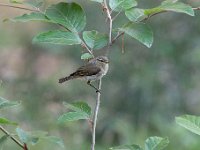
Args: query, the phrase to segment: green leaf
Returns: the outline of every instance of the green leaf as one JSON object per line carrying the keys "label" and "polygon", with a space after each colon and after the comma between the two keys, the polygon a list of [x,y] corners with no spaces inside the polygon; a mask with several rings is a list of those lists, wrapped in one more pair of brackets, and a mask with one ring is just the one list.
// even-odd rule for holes
{"label": "green leaf", "polygon": [[83,38],[86,43],[90,48],[95,49],[99,49],[107,45],[108,41],[108,37],[107,34],[103,34],[93,30],[94,31],[84,31],[83,34]]}
{"label": "green leaf", "polygon": [[158,7],[155,8],[147,9],[144,10],[144,14],[147,16],[151,16],[151,15],[165,11],[165,10],[162,9]]}
{"label": "green leaf", "polygon": [[0,117],[0,124],[14,125],[17,125],[17,123],[9,120],[5,118]]}
{"label": "green leaf", "polygon": [[158,7],[164,10],[171,11],[182,13],[183,13],[187,14],[191,16],[194,16],[194,11],[190,5],[185,4],[181,2],[166,1],[162,2],[161,6]]}
{"label": "green leaf", "polygon": [[81,55],[81,59],[83,60],[87,60],[93,58],[93,56],[89,53],[85,53]]}
{"label": "green leaf", "polygon": [[81,55],[81,59],[84,60],[90,59],[94,57],[89,53],[85,53]]}
{"label": "green leaf", "polygon": [[44,131],[41,131],[40,130],[36,131],[28,132],[31,136],[38,137],[39,138],[47,136],[48,132]]}
{"label": "green leaf", "polygon": [[137,8],[132,8],[127,10],[126,9],[125,14],[129,20],[134,22],[138,22],[142,20],[148,16],[146,15],[145,14],[145,10]]}
{"label": "green leaf", "polygon": [[21,16],[16,17],[10,20],[13,21],[27,22],[30,21],[40,21],[49,22],[53,22],[47,18],[44,14],[40,13],[33,12],[29,14],[25,14]]}
{"label": "green leaf", "polygon": [[92,1],[102,3],[104,1],[102,0],[89,0]]}
{"label": "green leaf", "polygon": [[21,103],[17,102],[12,102],[5,99],[1,97],[0,98],[0,109],[10,107],[17,106]]}
{"label": "green leaf", "polygon": [[114,11],[121,11],[129,9],[133,7],[137,6],[137,2],[134,0],[109,0],[109,4],[110,8]]}
{"label": "green leaf", "polygon": [[23,4],[23,0],[9,0],[10,3],[19,4]]}
{"label": "green leaf", "polygon": [[3,150],[3,147],[9,136],[10,135],[5,135],[1,137],[0,140],[0,149]]}
{"label": "green leaf", "polygon": [[145,150],[161,150],[165,148],[169,143],[169,142],[168,138],[164,138],[158,137],[154,136],[156,137],[148,137],[150,138],[146,139],[145,144]]}
{"label": "green leaf", "polygon": [[87,113],[83,112],[69,112],[67,113],[66,113],[62,115],[58,118],[58,123],[63,123],[71,121],[75,121],[83,119],[89,119],[89,115]]}
{"label": "green leaf", "polygon": [[16,131],[19,138],[23,143],[28,143],[30,140],[30,135],[26,132],[20,128],[16,128]]}
{"label": "green leaf", "polygon": [[88,116],[91,115],[91,108],[87,103],[80,101],[82,102],[75,102],[70,104],[70,103],[63,102],[64,106],[69,109],[77,112],[82,112],[87,114]]}
{"label": "green leaf", "polygon": [[123,145],[121,146],[109,148],[111,150],[142,150],[142,148],[140,146],[136,145]]}
{"label": "green leaf", "polygon": [[131,22],[125,25],[121,28],[119,30],[126,33],[127,34],[136,39],[143,44],[149,48],[152,46],[153,40],[153,33],[150,27],[147,25],[143,23],[133,23]]}
{"label": "green leaf", "polygon": [[158,13],[165,11],[170,11],[174,12],[183,13],[187,14],[191,16],[194,16],[194,11],[191,6],[188,5],[181,2],[179,2],[167,0],[167,1],[162,2],[160,6],[150,9],[146,9],[145,12],[145,14],[149,16],[150,15]]}
{"label": "green leaf", "polygon": [[182,115],[184,116],[180,116],[175,118],[176,122],[176,123],[192,132],[196,134],[200,135],[200,118],[199,116],[187,115]]}
{"label": "green leaf", "polygon": [[57,137],[53,136],[49,136],[42,138],[48,140],[51,142],[59,145],[60,147],[65,148],[65,146],[63,140]]}
{"label": "green leaf", "polygon": [[22,142],[27,144],[30,143],[33,145],[37,143],[41,137],[42,138],[45,137],[47,134],[47,132],[41,131],[27,132],[20,128],[16,128],[16,131],[19,138]]}
{"label": "green leaf", "polygon": [[46,13],[45,13],[48,18],[54,22],[55,22],[62,25],[68,29],[73,32],[79,32],[83,30],[86,24],[86,17],[84,12],[80,5],[79,5],[75,3],[68,3],[62,2],[51,6],[47,8]]}
{"label": "green leaf", "polygon": [[81,40],[78,35],[79,34],[77,34],[70,32],[63,31],[57,30],[53,31],[50,31],[42,33],[41,33],[38,35],[34,37],[33,42],[37,42],[48,43],[55,44],[70,45],[81,44]]}

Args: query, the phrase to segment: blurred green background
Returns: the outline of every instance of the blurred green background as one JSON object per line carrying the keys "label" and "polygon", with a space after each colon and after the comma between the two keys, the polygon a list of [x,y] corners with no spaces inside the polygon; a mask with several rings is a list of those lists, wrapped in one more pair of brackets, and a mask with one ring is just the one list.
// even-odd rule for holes
{"label": "blurred green background", "polygon": [[[200,115],[200,12],[196,11],[196,17],[191,17],[183,14],[171,13],[164,13],[153,17],[148,21],[154,32],[154,45],[149,49],[129,37],[125,37],[125,53],[121,54],[121,41],[119,40],[112,48],[110,55],[110,70],[106,77],[103,78],[103,85],[101,105],[97,128],[97,150],[103,150],[116,145],[125,144],[139,144],[143,147],[146,137],[153,136],[169,137],[170,145],[165,149],[170,150],[200,150],[200,137],[187,131],[175,124],[174,119],[177,115],[187,114]],[[59,27],[46,23],[33,22],[25,23],[2,22],[3,19],[8,18],[27,13],[27,11],[12,8],[0,7],[0,96],[12,100],[20,100],[23,105],[12,110],[4,110],[0,112],[4,116],[14,121],[19,122],[20,127],[27,131],[41,130],[48,131],[50,135],[54,135],[60,137],[64,140],[66,146],[66,150],[89,150],[91,137],[87,122],[81,121],[59,125],[56,121],[61,114],[67,111],[62,104],[63,101],[72,102],[82,100],[86,101],[92,107],[94,107],[96,94],[84,81],[76,80],[61,85],[57,83],[59,78],[69,74],[82,64],[80,57],[84,50],[79,46],[64,46],[41,44],[32,44],[32,38],[41,31],[58,28]],[[98,30],[102,32],[107,32],[107,25],[100,5],[96,3],[85,0],[77,0],[85,10],[87,18],[87,25],[85,30]],[[36,146],[31,146],[31,150],[60,150],[61,148],[56,145],[41,140]],[[144,8],[150,8],[160,4],[161,0],[139,0],[139,7]],[[128,21],[123,15],[120,15],[118,20],[114,21],[114,26],[118,26]],[[21,149],[9,140],[5,146],[5,149]],[[190,4],[195,7],[200,6],[200,0],[188,0],[182,1]],[[46,6],[60,1],[46,0]],[[14,131],[14,127],[6,127],[10,131]],[[7,3],[9,0],[1,0],[1,2]]]}

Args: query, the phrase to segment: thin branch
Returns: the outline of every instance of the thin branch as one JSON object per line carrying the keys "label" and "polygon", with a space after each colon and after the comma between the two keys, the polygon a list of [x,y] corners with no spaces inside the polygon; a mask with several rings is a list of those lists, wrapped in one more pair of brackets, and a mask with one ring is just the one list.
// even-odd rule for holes
{"label": "thin branch", "polygon": [[193,10],[200,10],[200,7],[196,7],[198,8],[193,8]]}
{"label": "thin branch", "polygon": [[[158,14],[165,13],[166,12],[170,12],[166,10],[162,10],[164,11],[157,12],[152,14],[148,16],[139,22],[141,22],[147,20],[152,17]],[[200,7],[195,7],[197,8],[191,8],[194,10],[200,10]]]}
{"label": "thin branch", "polygon": [[102,2],[103,8],[105,11],[109,21],[109,44],[113,43],[112,42],[112,25],[113,19],[112,21],[111,13],[108,7],[107,2],[106,0],[103,0],[103,4]]}
{"label": "thin branch", "polygon": [[112,21],[113,21],[120,15],[121,11],[119,12],[113,17]]}
{"label": "thin branch", "polygon": [[24,143],[24,150],[28,150],[28,148],[26,143]]}
{"label": "thin branch", "polygon": [[125,52],[124,39],[124,33],[122,36],[122,54],[126,53]]}
{"label": "thin branch", "polygon": [[[93,119],[92,134],[92,141],[91,150],[95,150],[96,135],[96,128],[98,113],[100,105],[100,99],[101,93],[99,92],[97,92],[96,106],[95,106]],[[101,90],[102,82],[102,81],[100,78],[98,85],[98,89]]]}
{"label": "thin branch", "polygon": [[[10,137],[15,143],[23,149],[25,148],[23,144],[14,137],[5,129],[1,126],[0,125],[0,130]],[[26,148],[27,150],[27,147]]]}
{"label": "thin branch", "polygon": [[112,39],[112,41],[111,45],[115,43],[115,42],[120,36],[124,35],[124,32],[120,32],[122,33],[117,34],[117,36]]}
{"label": "thin branch", "polygon": [[138,22],[140,22],[145,21],[154,16],[158,14],[164,13],[169,11],[163,10],[163,11],[157,12],[149,15],[143,19]]}
{"label": "thin branch", "polygon": [[86,48],[86,49],[94,58],[94,55],[92,51],[92,50],[89,49],[89,48],[83,40],[82,41],[81,45],[85,48]]}
{"label": "thin branch", "polygon": [[0,6],[7,7],[15,8],[25,10],[36,12],[40,12],[40,10],[36,9],[32,9],[18,6],[15,6],[7,4],[0,3]]}

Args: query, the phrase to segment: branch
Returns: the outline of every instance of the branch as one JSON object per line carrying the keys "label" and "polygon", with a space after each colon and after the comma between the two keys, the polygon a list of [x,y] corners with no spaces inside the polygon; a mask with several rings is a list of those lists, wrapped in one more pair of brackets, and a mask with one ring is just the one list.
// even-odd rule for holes
{"label": "branch", "polygon": [[[29,150],[27,149],[26,144],[23,145],[20,141],[17,140],[15,137],[14,137],[5,129],[2,126],[0,126],[0,130],[5,133],[6,135],[8,135],[17,145],[20,146],[22,149],[25,149],[26,148],[26,150]],[[25,145],[25,146],[24,145]]]}
{"label": "branch", "polygon": [[94,55],[92,51],[92,50],[89,49],[89,48],[83,40],[82,41],[81,46],[82,44],[83,48],[87,48],[86,49],[93,57],[94,59]]}
{"label": "branch", "polygon": [[[139,22],[141,22],[147,20],[152,17],[158,14],[168,12],[170,11],[164,10],[163,11],[157,12],[152,14],[148,16]],[[191,8],[194,10],[200,10],[200,7],[195,7],[197,8]]]}
{"label": "branch", "polygon": [[121,11],[119,12],[113,17],[112,21],[113,21],[120,15]]}
{"label": "branch", "polygon": [[15,6],[7,4],[0,3],[0,6],[8,7],[20,9],[25,10],[36,12],[40,12],[40,10],[36,9],[32,9],[18,6]]}
{"label": "branch", "polygon": [[145,21],[154,16],[158,14],[164,13],[169,11],[163,10],[163,11],[157,12],[149,15],[145,18],[139,21],[140,22]]}
{"label": "branch", "polygon": [[193,8],[193,10],[200,10],[200,7],[196,7],[198,8]]}
{"label": "branch", "polygon": [[113,43],[112,42],[112,25],[113,19],[112,21],[111,13],[108,7],[107,2],[106,0],[103,0],[102,7],[103,5],[103,11],[104,9],[106,13],[109,21],[109,44]]}
{"label": "branch", "polygon": [[122,32],[118,34],[117,35],[116,37],[112,39],[112,43],[111,44],[115,43],[115,42],[120,36],[124,35],[124,32]]}
{"label": "branch", "polygon": [[[100,105],[100,99],[101,93],[99,92],[97,92],[96,106],[95,107],[93,119],[92,122],[93,120],[92,133],[92,141],[91,150],[95,150],[95,146],[96,136],[96,128],[98,113]],[[101,90],[102,82],[102,81],[100,78],[98,85],[98,89]]]}

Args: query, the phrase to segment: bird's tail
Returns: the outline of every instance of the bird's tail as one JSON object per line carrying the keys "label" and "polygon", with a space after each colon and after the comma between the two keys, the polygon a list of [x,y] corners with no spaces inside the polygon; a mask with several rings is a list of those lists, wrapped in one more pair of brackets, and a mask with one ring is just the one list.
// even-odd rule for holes
{"label": "bird's tail", "polygon": [[67,81],[73,78],[72,76],[66,76],[68,77],[61,78],[59,79],[59,83],[62,83]]}

